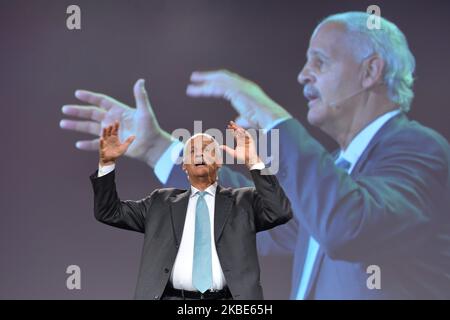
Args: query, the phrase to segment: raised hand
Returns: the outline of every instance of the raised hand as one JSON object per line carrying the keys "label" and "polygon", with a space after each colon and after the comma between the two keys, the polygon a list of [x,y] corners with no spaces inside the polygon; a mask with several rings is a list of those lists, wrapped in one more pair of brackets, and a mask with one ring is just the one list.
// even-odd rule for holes
{"label": "raised hand", "polygon": [[287,111],[267,96],[261,88],[255,83],[229,71],[225,70],[217,70],[219,71],[199,72],[194,72],[191,76],[191,84],[188,85],[186,92],[188,96],[195,97],[213,97],[224,98],[228,100],[240,116],[236,119],[236,123],[243,127],[248,128],[263,129],[268,127],[275,121],[279,119],[291,117]]}
{"label": "raised hand", "polygon": [[113,164],[121,156],[126,152],[131,144],[134,140],[136,136],[131,136],[126,139],[124,143],[121,143],[118,136],[119,126],[119,122],[115,120],[115,123],[103,129],[102,135],[99,141],[99,151],[100,165],[103,166]]}
{"label": "raised hand", "polygon": [[235,141],[236,146],[234,149],[228,146],[224,145],[220,146],[220,148],[237,160],[238,163],[244,163],[249,169],[255,164],[262,161],[258,156],[255,142],[251,135],[244,129],[236,124],[235,122],[231,121],[227,127],[227,129],[232,130]]}
{"label": "raised hand", "polygon": [[122,140],[132,135],[136,136],[135,141],[125,153],[126,156],[147,162],[153,168],[156,162],[172,141],[169,134],[161,129],[155,116],[147,95],[144,80],[140,79],[135,84],[133,90],[136,104],[136,108],[132,108],[106,95],[85,90],[77,90],[75,96],[80,100],[90,105],[67,105],[63,106],[62,111],[65,115],[73,116],[85,119],[85,121],[64,119],[60,122],[60,128],[91,134],[98,137],[91,140],[79,141],[75,144],[79,150],[95,151],[99,149],[99,137],[102,133],[102,130],[117,121],[121,122],[118,132],[118,137]]}

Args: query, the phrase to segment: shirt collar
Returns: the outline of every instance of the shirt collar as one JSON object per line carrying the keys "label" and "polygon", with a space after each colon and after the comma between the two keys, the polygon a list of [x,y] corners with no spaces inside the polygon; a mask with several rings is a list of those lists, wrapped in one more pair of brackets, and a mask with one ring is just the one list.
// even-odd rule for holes
{"label": "shirt collar", "polygon": [[352,140],[346,149],[346,150],[340,152],[338,159],[342,157],[350,162],[351,166],[348,172],[351,172],[354,166],[357,162],[364,151],[367,147],[370,142],[375,135],[385,123],[393,117],[400,113],[401,110],[397,109],[386,113],[380,116],[373,121],[357,134]]}
{"label": "shirt collar", "polygon": [[[214,183],[204,190],[206,192],[214,197],[216,192],[218,183],[216,182]],[[191,193],[190,197],[192,197],[196,195],[200,190],[191,185]]]}

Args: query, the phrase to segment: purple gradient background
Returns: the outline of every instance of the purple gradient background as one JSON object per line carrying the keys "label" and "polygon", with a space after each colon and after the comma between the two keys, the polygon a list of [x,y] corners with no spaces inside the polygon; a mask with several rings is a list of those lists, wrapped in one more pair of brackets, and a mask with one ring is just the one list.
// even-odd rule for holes
{"label": "purple gradient background", "polygon": [[[372,1],[82,1],[0,1],[0,79],[2,153],[1,157],[0,246],[0,299],[132,299],[137,277],[142,241],[142,235],[111,228],[96,222],[93,216],[93,197],[88,175],[97,168],[97,154],[76,150],[74,142],[90,136],[62,130],[58,127],[61,105],[78,102],[73,96],[75,89],[82,88],[103,92],[133,106],[132,85],[140,77],[147,79],[147,86],[154,109],[162,127],[170,132],[179,127],[192,128],[194,120],[203,120],[204,128],[224,128],[228,120],[237,116],[227,103],[217,100],[187,98],[185,88],[192,70],[228,68],[259,83],[266,92],[305,124],[306,102],[296,78],[304,62],[310,34],[320,19],[332,13],[351,10],[365,10]],[[410,116],[435,129],[449,139],[450,135],[449,117],[450,25],[450,2],[429,1],[377,1],[383,15],[392,20],[405,32],[417,60],[416,96]],[[160,185],[150,169],[144,163],[124,158],[118,165],[118,189],[122,199],[141,199]],[[262,263],[263,286],[267,298],[282,299],[289,296],[291,262],[289,258],[263,258]],[[66,30],[66,7],[71,4],[79,4],[82,12],[82,31]],[[66,290],[66,267],[71,264],[80,265],[82,272],[82,290]],[[334,143],[317,130],[308,126],[313,134],[329,148],[335,147]]]}

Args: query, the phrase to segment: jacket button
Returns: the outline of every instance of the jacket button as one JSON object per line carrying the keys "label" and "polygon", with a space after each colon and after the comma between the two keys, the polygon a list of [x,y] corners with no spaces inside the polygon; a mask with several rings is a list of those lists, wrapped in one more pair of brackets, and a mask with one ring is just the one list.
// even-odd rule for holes
{"label": "jacket button", "polygon": [[159,299],[159,297],[160,296],[156,295],[154,297],[155,300]]}
{"label": "jacket button", "polygon": [[168,267],[167,269],[166,267],[164,270],[165,273],[168,273],[169,271]]}

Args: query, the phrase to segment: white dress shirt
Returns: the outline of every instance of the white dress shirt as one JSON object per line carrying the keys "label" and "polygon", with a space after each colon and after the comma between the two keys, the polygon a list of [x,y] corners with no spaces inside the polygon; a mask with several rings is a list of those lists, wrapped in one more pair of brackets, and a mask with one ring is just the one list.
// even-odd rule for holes
{"label": "white dress shirt", "polygon": [[[191,193],[189,199],[182,237],[180,245],[171,274],[170,280],[174,288],[178,289],[182,289],[190,291],[198,291],[193,287],[192,280],[192,275],[194,248],[196,206],[198,198],[198,189],[191,185]],[[215,197],[217,186],[217,182],[205,189],[206,193],[204,197],[207,204],[210,217],[212,261],[212,290],[222,290],[226,285],[226,281],[218,256],[215,244],[214,228],[215,206]],[[98,178],[111,172],[115,169],[115,164],[105,166],[99,166],[98,173]],[[261,170],[265,168],[264,163],[260,162],[252,166],[249,170]]]}
{"label": "white dress shirt", "polygon": [[[201,191],[191,185],[191,192],[188,204],[182,238],[172,271],[171,278],[172,285],[177,289],[182,289],[192,291],[197,291],[192,284],[192,274],[195,232],[196,205],[199,196],[197,192]],[[206,193],[204,197],[207,204],[210,218],[212,262],[212,289],[219,290],[224,288],[226,284],[225,277],[222,270],[216,249],[214,237],[215,197],[217,186],[217,182],[205,189]]]}

